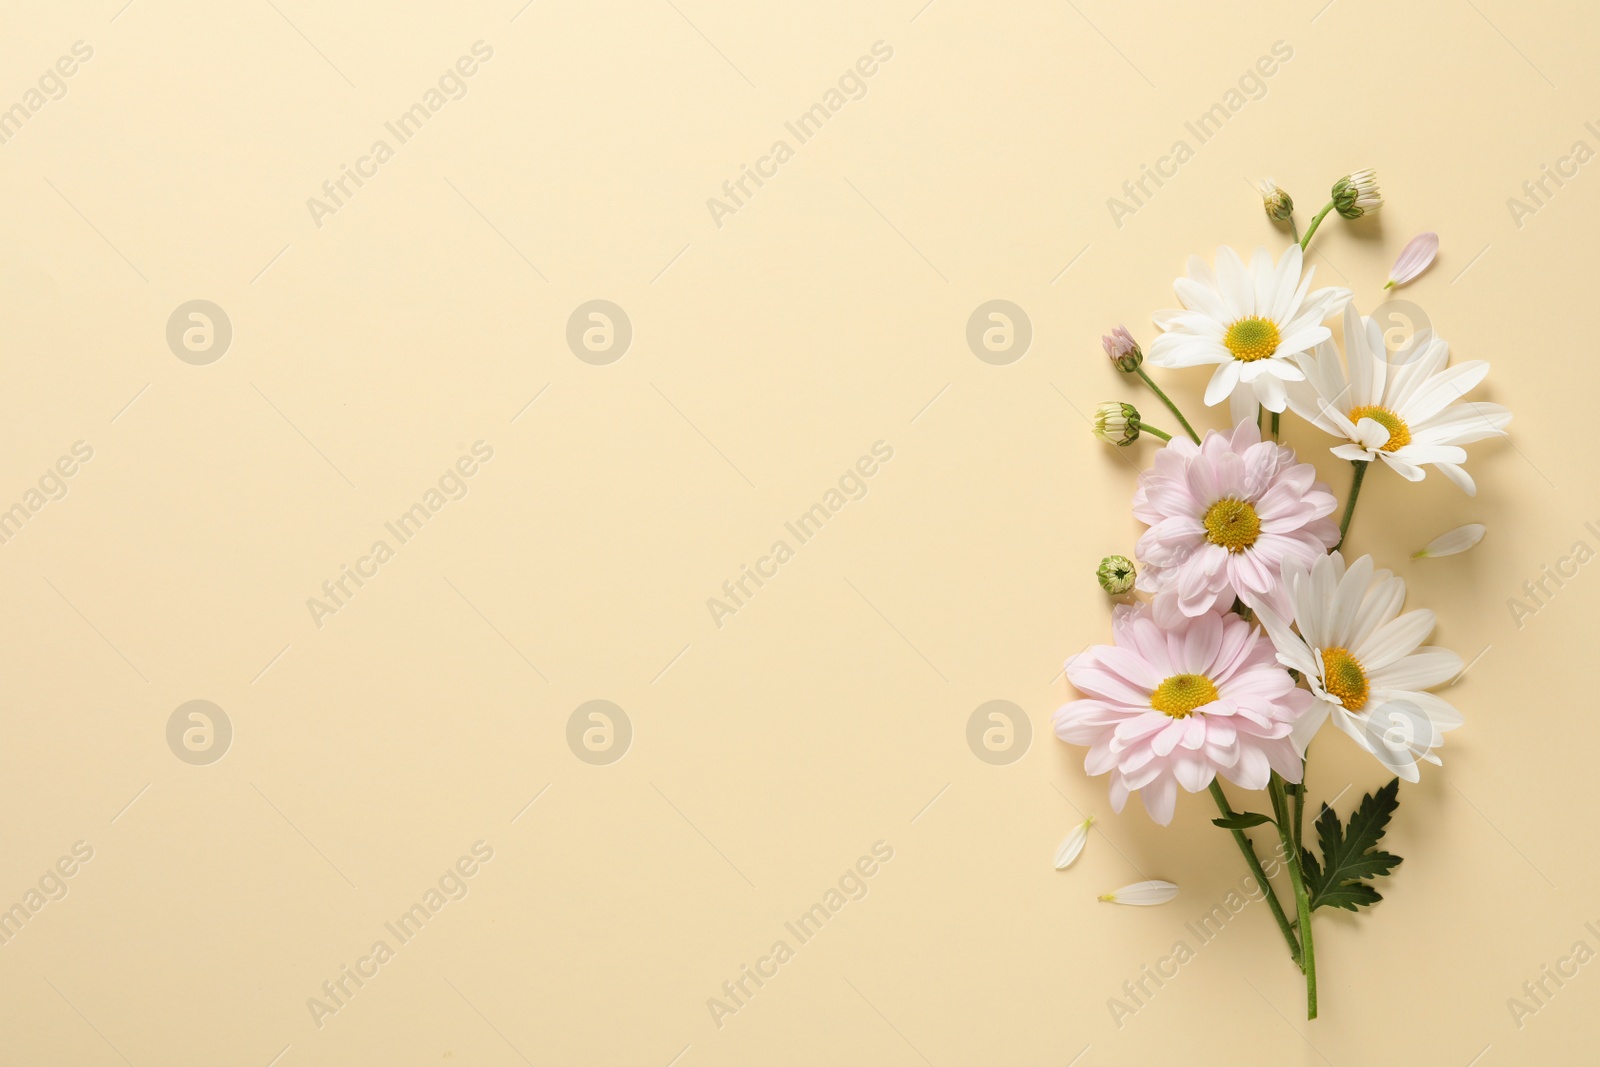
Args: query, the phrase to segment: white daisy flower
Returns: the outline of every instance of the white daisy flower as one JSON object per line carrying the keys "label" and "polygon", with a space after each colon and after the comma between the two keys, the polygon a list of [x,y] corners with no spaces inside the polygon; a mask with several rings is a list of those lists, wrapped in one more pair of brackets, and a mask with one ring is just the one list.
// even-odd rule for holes
{"label": "white daisy flower", "polygon": [[1424,477],[1423,465],[1432,465],[1469,495],[1475,495],[1475,483],[1460,465],[1468,458],[1460,445],[1503,435],[1512,413],[1501,405],[1482,402],[1456,402],[1483,380],[1490,368],[1486,361],[1473,360],[1447,368],[1449,346],[1429,330],[1420,331],[1406,348],[1391,358],[1386,351],[1380,326],[1347,305],[1344,316],[1344,337],[1349,367],[1348,381],[1332,342],[1297,360],[1306,380],[1289,385],[1289,403],[1293,410],[1325,431],[1348,442],[1331,448],[1334,455],[1353,461],[1381,460],[1407,480],[1418,481]]}
{"label": "white daisy flower", "polygon": [[1172,368],[1218,364],[1205,393],[1205,404],[1214,406],[1230,396],[1233,425],[1254,417],[1257,403],[1276,413],[1285,410],[1287,382],[1302,381],[1305,375],[1291,358],[1332,337],[1322,320],[1350,302],[1350,290],[1333,286],[1310,292],[1314,268],[1302,272],[1302,253],[1294,244],[1274,264],[1267,249],[1257,248],[1248,267],[1230,247],[1218,248],[1215,273],[1198,257],[1190,256],[1187,277],[1175,279],[1174,290],[1185,308],[1159,311],[1153,319],[1164,332],[1152,342],[1148,355],[1151,364]]}
{"label": "white daisy flower", "polygon": [[1405,582],[1387,570],[1375,570],[1371,556],[1363,556],[1347,567],[1340,552],[1317,559],[1308,569],[1298,559],[1285,565],[1282,579],[1294,618],[1282,618],[1267,601],[1256,600],[1251,604],[1277,650],[1279,662],[1303,674],[1317,700],[1296,722],[1290,737],[1302,756],[1315,733],[1328,718],[1394,773],[1412,783],[1418,780],[1417,758],[1440,763],[1433,750],[1443,744],[1443,733],[1462,725],[1459,711],[1427,690],[1453,679],[1464,669],[1460,656],[1446,649],[1421,645],[1436,625],[1434,613],[1425,609],[1399,614],[1405,597]]}

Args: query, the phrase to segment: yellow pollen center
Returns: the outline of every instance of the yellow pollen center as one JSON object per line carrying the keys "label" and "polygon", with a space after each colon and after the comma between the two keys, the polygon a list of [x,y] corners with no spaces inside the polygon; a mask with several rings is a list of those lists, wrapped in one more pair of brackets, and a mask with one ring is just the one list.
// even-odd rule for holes
{"label": "yellow pollen center", "polygon": [[1226,549],[1231,553],[1237,553],[1254,544],[1260,534],[1261,524],[1255,509],[1249,502],[1232,498],[1224,498],[1210,506],[1203,517],[1207,540]]}
{"label": "yellow pollen center", "polygon": [[1178,674],[1166,678],[1151,695],[1151,707],[1173,718],[1186,718],[1196,709],[1217,699],[1218,692],[1213,682],[1207,676],[1194,674]]}
{"label": "yellow pollen center", "polygon": [[1389,440],[1379,448],[1383,451],[1392,452],[1410,443],[1412,438],[1407,423],[1391,410],[1380,406],[1371,405],[1354,408],[1349,412],[1349,419],[1356,424],[1363,418],[1369,418],[1378,423],[1390,432]]}
{"label": "yellow pollen center", "polygon": [[1365,671],[1357,659],[1347,650],[1340,646],[1322,650],[1323,670],[1323,685],[1327,692],[1338,699],[1347,711],[1360,711],[1367,701],[1369,692],[1369,682]]}
{"label": "yellow pollen center", "polygon": [[1246,317],[1238,320],[1229,326],[1224,338],[1224,346],[1240,361],[1249,362],[1271,357],[1276,351],[1281,340],[1280,333],[1276,324],[1270,320],[1258,317]]}

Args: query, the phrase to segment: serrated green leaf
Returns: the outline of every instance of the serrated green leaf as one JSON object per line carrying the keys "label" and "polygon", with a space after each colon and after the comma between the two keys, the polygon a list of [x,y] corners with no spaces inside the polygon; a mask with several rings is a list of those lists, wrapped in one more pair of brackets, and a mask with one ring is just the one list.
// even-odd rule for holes
{"label": "serrated green leaf", "polygon": [[1304,873],[1308,892],[1314,893],[1323,884],[1323,877],[1320,864],[1313,854],[1309,849],[1301,848],[1302,869]]}
{"label": "serrated green leaf", "polygon": [[1398,777],[1374,793],[1366,795],[1350,818],[1348,826],[1343,828],[1335,812],[1325,806],[1315,826],[1323,860],[1320,864],[1305,850],[1303,861],[1312,908],[1331,906],[1354,911],[1382,900],[1381,895],[1361,880],[1388,875],[1401,861],[1400,857],[1376,848],[1398,804]]}
{"label": "serrated green leaf", "polygon": [[1260,813],[1250,812],[1236,812],[1227,816],[1213,819],[1213,824],[1226,829],[1245,829],[1274,821],[1268,816]]}
{"label": "serrated green leaf", "polygon": [[1351,911],[1357,911],[1359,907],[1370,906],[1381,900],[1381,895],[1365,882],[1353,882],[1332,889],[1323,894],[1312,907],[1332,906]]}

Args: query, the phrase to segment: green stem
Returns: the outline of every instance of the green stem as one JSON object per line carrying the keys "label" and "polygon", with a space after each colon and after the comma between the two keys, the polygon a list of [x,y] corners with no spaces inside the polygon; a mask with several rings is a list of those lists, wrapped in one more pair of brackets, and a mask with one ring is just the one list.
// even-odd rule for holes
{"label": "green stem", "polygon": [[1271,419],[1271,434],[1274,441],[1278,440],[1280,433],[1280,412],[1273,412]]}
{"label": "green stem", "polygon": [[1307,1019],[1315,1019],[1318,1015],[1314,944],[1311,926],[1311,911],[1309,895],[1306,888],[1300,852],[1293,838],[1293,832],[1288,822],[1288,805],[1285,796],[1283,779],[1273,771],[1269,784],[1274,810],[1278,817],[1277,825],[1284,850],[1289,853],[1287,864],[1296,902],[1298,931],[1303,952],[1302,967],[1306,977],[1307,1001]]}
{"label": "green stem", "polygon": [[1302,778],[1294,793],[1293,812],[1294,843],[1297,856],[1301,850],[1306,770],[1306,760],[1302,758]]}
{"label": "green stem", "polygon": [[1159,397],[1174,415],[1192,440],[1197,444],[1201,441],[1199,436],[1175,404],[1141,367],[1136,367],[1135,371],[1155,394]]}
{"label": "green stem", "polygon": [[[1297,966],[1301,966],[1301,952],[1299,944],[1250,840],[1242,830],[1236,829],[1230,831],[1263,893],[1287,943],[1291,957]],[[1218,780],[1214,778],[1210,785],[1210,792],[1224,817],[1235,815]]]}
{"label": "green stem", "polygon": [[1288,220],[1295,243],[1300,243],[1301,237],[1295,218],[1291,212]]}
{"label": "green stem", "polygon": [[1139,430],[1149,433],[1165,441],[1171,441],[1171,434],[1138,420],[1135,424]]}
{"label": "green stem", "polygon": [[1323,219],[1335,206],[1335,202],[1330,200],[1328,204],[1314,216],[1304,235],[1299,241],[1302,252],[1306,249]]}
{"label": "green stem", "polygon": [[1358,497],[1362,486],[1366,471],[1370,461],[1358,460],[1352,461],[1354,469],[1352,484],[1346,507],[1341,520],[1339,529],[1340,535],[1339,542],[1329,551],[1336,551],[1340,549],[1347,535]]}

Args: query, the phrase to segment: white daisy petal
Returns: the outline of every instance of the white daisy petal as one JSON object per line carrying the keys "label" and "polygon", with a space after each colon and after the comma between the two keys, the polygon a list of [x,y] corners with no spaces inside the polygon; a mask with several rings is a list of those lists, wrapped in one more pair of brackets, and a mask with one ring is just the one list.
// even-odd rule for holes
{"label": "white daisy petal", "polygon": [[1241,368],[1247,365],[1235,360],[1231,360],[1220,365],[1208,384],[1203,401],[1209,406],[1214,406],[1233,393],[1238,383],[1241,373]]}
{"label": "white daisy petal", "polygon": [[1475,496],[1476,490],[1475,482],[1469,474],[1460,466],[1453,464],[1436,464],[1437,469],[1469,496]]}
{"label": "white daisy petal", "polygon": [[1255,296],[1254,287],[1244,263],[1232,248],[1225,246],[1218,248],[1216,270],[1222,296],[1235,318],[1252,317],[1255,313]]}
{"label": "white daisy petal", "polygon": [[1373,359],[1366,343],[1366,336],[1362,318],[1351,303],[1345,307],[1343,319],[1344,342],[1347,355],[1350,395],[1340,406],[1347,409],[1360,405],[1372,404],[1375,394],[1373,388]]}
{"label": "white daisy petal", "polygon": [[[1253,389],[1236,387],[1229,396],[1230,412],[1230,423],[1235,426],[1256,420],[1258,403]],[[1238,366],[1237,360],[1230,365]]]}
{"label": "white daisy petal", "polygon": [[1179,887],[1173,883],[1159,880],[1150,880],[1131,884],[1109,893],[1101,895],[1098,899],[1107,902],[1130,905],[1147,906],[1163,904],[1175,898],[1179,891]]}
{"label": "white daisy petal", "polygon": [[1054,863],[1055,869],[1060,870],[1067,868],[1076,860],[1085,846],[1090,828],[1094,822],[1094,816],[1090,815],[1075,827],[1062,842],[1057,851]]}
{"label": "white daisy petal", "polygon": [[1370,675],[1414,652],[1435,628],[1436,616],[1430,609],[1420,609],[1405,614],[1379,627],[1358,647],[1352,650],[1366,672]]}
{"label": "white daisy petal", "polygon": [[1412,555],[1412,559],[1435,558],[1456,554],[1469,550],[1482,540],[1486,532],[1486,525],[1473,523],[1463,525],[1438,536]]}
{"label": "white daisy petal", "polygon": [[1372,671],[1369,678],[1375,688],[1425,690],[1442,684],[1459,675],[1464,665],[1459,655],[1446,649],[1425,646],[1392,664]]}
{"label": "white daisy petal", "polygon": [[1312,706],[1295,722],[1290,736],[1297,752],[1304,758],[1308,746],[1317,731],[1327,719],[1333,705],[1326,700],[1318,699],[1313,701]]}

